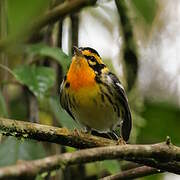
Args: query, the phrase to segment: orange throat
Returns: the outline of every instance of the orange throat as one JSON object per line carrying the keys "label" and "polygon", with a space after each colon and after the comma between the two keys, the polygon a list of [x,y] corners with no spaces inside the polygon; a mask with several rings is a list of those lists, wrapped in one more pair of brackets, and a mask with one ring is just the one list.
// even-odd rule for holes
{"label": "orange throat", "polygon": [[70,89],[77,91],[81,89],[82,88],[91,87],[95,85],[95,74],[93,70],[89,67],[88,63],[85,59],[81,58],[77,59],[73,58],[69,70],[67,74],[67,80],[70,84]]}

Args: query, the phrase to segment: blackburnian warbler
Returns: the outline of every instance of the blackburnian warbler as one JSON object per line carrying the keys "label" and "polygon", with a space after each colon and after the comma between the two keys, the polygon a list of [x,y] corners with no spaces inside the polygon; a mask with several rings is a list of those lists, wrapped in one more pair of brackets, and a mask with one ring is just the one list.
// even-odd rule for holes
{"label": "blackburnian warbler", "polygon": [[97,51],[93,49],[88,47],[81,48],[74,47],[74,53],[71,64],[66,76],[65,76],[60,88],[60,101],[61,105],[69,114],[75,121],[77,121],[88,129],[88,130],[93,129],[98,131],[103,132],[113,131],[115,127],[119,124],[121,124],[121,136],[126,142],[129,138],[130,133],[132,124],[131,112],[129,107],[127,97],[125,93],[124,89],[117,77],[112,73],[111,73],[107,67],[103,62]]}

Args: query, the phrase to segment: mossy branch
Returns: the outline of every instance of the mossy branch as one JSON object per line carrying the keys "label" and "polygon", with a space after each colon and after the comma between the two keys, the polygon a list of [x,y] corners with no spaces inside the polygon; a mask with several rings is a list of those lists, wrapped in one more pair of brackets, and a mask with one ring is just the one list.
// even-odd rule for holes
{"label": "mossy branch", "polygon": [[27,138],[36,140],[41,141],[45,141],[59,144],[78,148],[80,149],[85,148],[98,147],[102,146],[115,145],[116,143],[115,141],[108,139],[95,136],[81,132],[77,131],[69,131],[69,130],[65,128],[61,128],[33,123],[27,122],[8,119],[2,118],[0,118],[0,133],[7,136],[11,136],[23,138]]}

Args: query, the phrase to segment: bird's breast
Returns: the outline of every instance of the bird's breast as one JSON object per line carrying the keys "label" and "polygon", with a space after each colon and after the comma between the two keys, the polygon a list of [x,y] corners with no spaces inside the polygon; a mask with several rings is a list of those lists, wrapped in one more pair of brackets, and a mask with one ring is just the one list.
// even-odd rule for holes
{"label": "bird's breast", "polygon": [[73,60],[70,67],[68,72],[67,75],[67,80],[70,84],[70,89],[73,91],[77,91],[83,88],[86,88],[95,86],[96,82],[95,81],[95,75],[94,71],[90,68],[88,64],[84,59],[80,59],[80,60]]}

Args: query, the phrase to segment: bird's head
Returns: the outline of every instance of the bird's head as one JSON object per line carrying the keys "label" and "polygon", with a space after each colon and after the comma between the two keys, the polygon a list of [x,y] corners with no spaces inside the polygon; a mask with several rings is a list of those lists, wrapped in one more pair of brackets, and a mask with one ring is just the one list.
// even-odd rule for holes
{"label": "bird's head", "polygon": [[81,47],[79,48],[75,46],[73,48],[74,52],[69,70],[67,74],[67,78],[70,83],[75,88],[73,89],[78,89],[85,86],[92,86],[94,83],[95,85],[95,77],[96,75],[100,75],[102,72],[102,70],[107,69],[100,56],[97,51],[92,48],[88,47]]}

